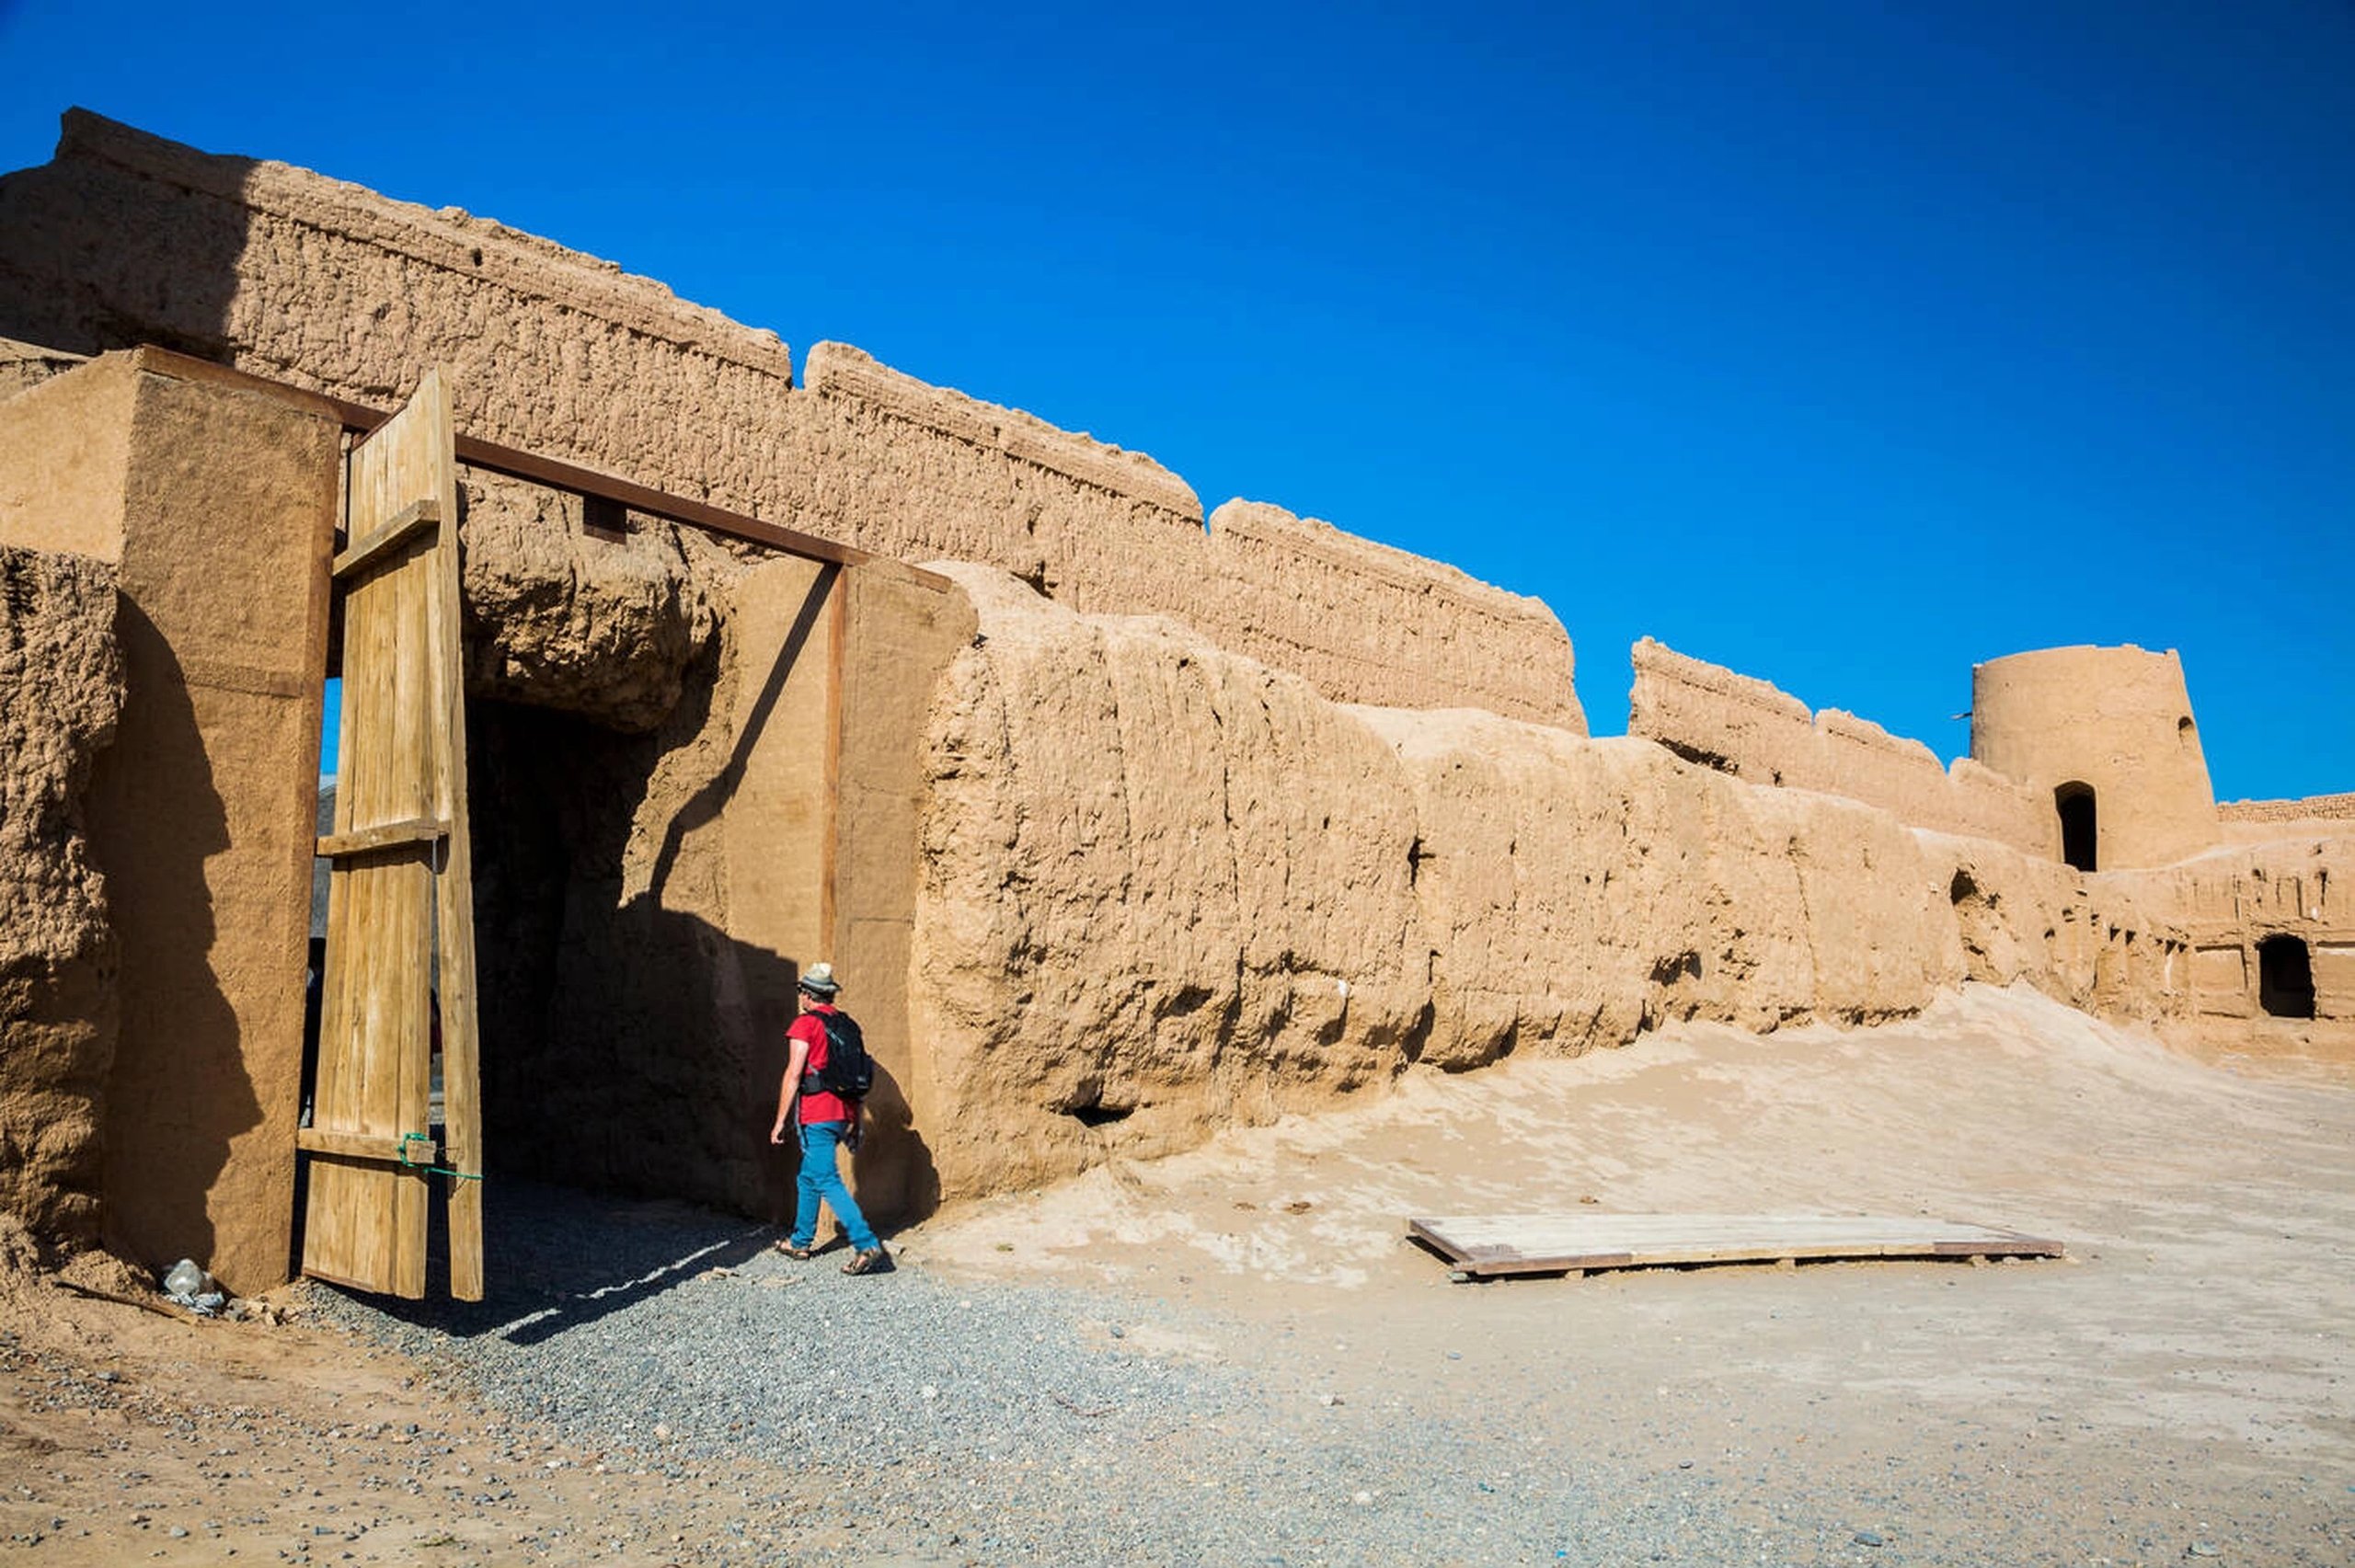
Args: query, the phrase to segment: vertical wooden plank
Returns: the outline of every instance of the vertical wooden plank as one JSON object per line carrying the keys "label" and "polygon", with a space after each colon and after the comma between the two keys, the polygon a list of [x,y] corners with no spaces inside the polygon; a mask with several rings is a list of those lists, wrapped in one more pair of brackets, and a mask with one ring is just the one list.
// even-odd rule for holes
{"label": "vertical wooden plank", "polygon": [[[420,956],[426,949],[430,872],[412,852],[339,869],[330,905],[340,891],[340,909],[331,912],[325,1014],[339,1021],[322,1027],[322,1048],[314,1100],[314,1127],[391,1136],[422,1127],[422,1108],[407,1100],[404,1059],[421,1059],[426,1053],[426,984]],[[426,1188],[422,1175],[348,1159],[314,1157],[306,1220],[304,1270],[360,1288],[422,1295]]]}
{"label": "vertical wooden plank", "polygon": [[431,485],[442,504],[442,522],[428,593],[426,642],[435,668],[437,747],[432,773],[436,815],[452,826],[436,881],[444,1128],[451,1165],[459,1174],[450,1179],[448,1237],[451,1294],[458,1299],[479,1300],[483,1295],[483,1197],[478,1048],[461,624],[461,588],[454,432],[446,383],[438,367],[428,374],[418,396],[434,408]]}
{"label": "vertical wooden plank", "polygon": [[833,961],[844,949],[842,933],[836,931],[838,872],[842,858],[838,840],[842,818],[839,804],[843,746],[844,689],[849,624],[850,572],[845,569],[830,567],[823,569],[833,576],[829,600],[821,807],[824,816],[820,834],[822,847],[819,927],[826,950],[816,956]]}
{"label": "vertical wooden plank", "polygon": [[[408,857],[377,868],[386,907],[377,959],[378,1001],[386,1013],[385,1049],[371,1053],[362,1131],[396,1135],[427,1131],[430,1116],[431,877],[430,868]],[[385,601],[372,628],[378,656],[392,669],[386,725],[377,736],[384,747],[367,795],[368,819],[355,827],[432,814],[429,768],[432,733],[432,667],[420,635],[435,565],[431,542],[423,540],[392,566],[372,575],[371,589]],[[368,527],[379,526],[425,493],[418,449],[431,442],[435,407],[421,395],[355,453],[355,486],[372,500]],[[413,1299],[423,1295],[431,1192],[423,1174],[394,1169],[382,1174],[376,1188],[389,1201],[383,1222],[396,1294]]]}

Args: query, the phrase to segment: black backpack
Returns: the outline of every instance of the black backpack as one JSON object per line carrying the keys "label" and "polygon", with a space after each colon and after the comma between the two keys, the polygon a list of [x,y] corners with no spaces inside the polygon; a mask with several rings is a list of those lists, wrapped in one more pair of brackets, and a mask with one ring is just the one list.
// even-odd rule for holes
{"label": "black backpack", "polygon": [[849,1014],[837,1010],[815,1013],[824,1029],[829,1046],[823,1067],[806,1072],[802,1085],[803,1093],[824,1092],[850,1100],[862,1100],[870,1091],[874,1078],[874,1063],[865,1046],[860,1027]]}

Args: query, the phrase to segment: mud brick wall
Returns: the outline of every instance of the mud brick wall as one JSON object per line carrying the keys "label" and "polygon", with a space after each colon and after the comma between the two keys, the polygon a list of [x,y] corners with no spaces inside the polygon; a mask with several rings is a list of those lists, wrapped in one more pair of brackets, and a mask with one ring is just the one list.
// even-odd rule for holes
{"label": "mud brick wall", "polygon": [[2223,822],[2265,824],[2317,821],[2342,822],[2355,820],[2355,792],[2285,800],[2250,800],[2219,803],[2218,816]]}
{"label": "mud brick wall", "polygon": [[0,812],[0,1211],[16,1216],[41,1237],[85,1244],[97,1239],[100,1194],[99,1108],[117,1039],[117,945],[86,826],[86,803],[96,757],[114,738],[123,697],[121,660],[116,636],[116,569],[90,557],[0,545],[0,758],[6,758],[5,812]]}
{"label": "mud brick wall", "polygon": [[788,346],[599,260],[451,208],[433,212],[283,165],[203,154],[73,110],[53,163],[0,179],[0,334],[80,353],[152,341],[350,400],[389,406],[435,361],[452,367],[463,432],[585,464],[906,562],[960,558],[1002,567],[1081,612],[1171,614],[1223,647],[1301,674],[1332,700],[1424,706],[1474,706],[1582,732],[1567,634],[1543,604],[1272,508],[1227,509],[1207,531],[1200,502],[1181,478],[1147,458],[890,371],[855,349],[821,344],[797,389]]}
{"label": "mud brick wall", "polygon": [[1877,725],[1835,709],[1817,714],[1771,684],[1675,652],[1648,637],[1636,644],[1629,733],[1749,782],[1836,795],[1881,807],[1913,828],[1992,840],[2028,853],[2058,858],[2057,820],[2046,797],[1965,758],[1948,771],[1923,743],[1893,736]]}
{"label": "mud brick wall", "polygon": [[1861,1023],[1907,1014],[1962,979],[2026,984],[2106,1015],[2156,1019],[2183,1010],[2166,978],[2182,934],[2130,884],[2094,878],[1990,841],[1912,830],[1887,810],[1826,794],[1750,785],[1635,738],[1593,739],[1466,709],[1430,712],[1327,704],[1301,679],[1229,653],[1164,619],[1080,615],[978,567],[949,573],[972,603],[981,635],[958,650],[933,708],[913,948],[913,1034],[931,1054],[915,1102],[943,1195],[975,1195],[1200,1143],[1223,1127],[1322,1106],[1389,1079],[1409,1063],[1465,1071],[1514,1054],[1563,1055],[1619,1045],[1670,1019],[1706,1018],[1762,1031],[1805,1018]]}

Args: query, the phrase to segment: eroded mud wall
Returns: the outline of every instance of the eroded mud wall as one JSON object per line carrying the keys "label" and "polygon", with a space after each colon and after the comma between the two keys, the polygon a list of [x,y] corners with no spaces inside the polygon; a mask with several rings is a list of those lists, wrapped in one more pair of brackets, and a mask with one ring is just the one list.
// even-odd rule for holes
{"label": "eroded mud wall", "polygon": [[[588,257],[454,210],[430,211],[282,165],[207,155],[74,110],[52,164],[0,178],[0,333],[78,352],[150,340],[380,407],[392,405],[436,361],[454,368],[459,426],[468,434],[582,463],[902,561],[962,558],[997,565],[1084,610],[1173,613],[1218,643],[1303,674],[1331,698],[1407,705],[1469,704],[1581,730],[1567,635],[1544,605],[1331,529],[1272,513],[1241,513],[1209,530],[1191,487],[1153,460],[891,372],[854,349],[821,344],[798,391],[787,345]],[[1412,627],[1414,658],[1400,657],[1401,628]]]}
{"label": "eroded mud wall", "polygon": [[[0,814],[0,1210],[17,1216],[36,1234],[68,1246],[87,1246],[98,1240],[101,1188],[99,1127],[104,1087],[114,1055],[118,1015],[116,944],[86,829],[86,799],[95,757],[113,740],[122,698],[122,674],[115,635],[117,575],[112,566],[86,556],[49,554],[0,544],[0,769],[5,769],[6,812]],[[16,531],[15,515],[0,509],[0,537]],[[0,451],[6,451],[7,419],[0,409]]]}
{"label": "eroded mud wall", "polygon": [[2355,793],[2344,793],[2296,799],[2247,800],[2218,804],[2219,833],[2225,843],[2257,843],[2300,834],[2341,835],[2355,833]]}
{"label": "eroded mud wall", "polygon": [[1355,708],[1327,704],[1301,680],[1228,653],[1163,619],[1079,616],[984,568],[958,568],[979,615],[979,636],[953,663],[936,714],[915,953],[917,1033],[933,1050],[936,1081],[922,1106],[947,1193],[974,1193],[1197,1141],[1222,1125],[1327,1102],[1418,1062],[1465,1070],[1515,1051],[1571,1053],[1623,1042],[1665,1018],[1706,1017],[1763,1029],[1805,1017],[1866,1021],[1907,1013],[1964,978],[2028,982],[2075,1002],[2142,1017],[2178,1006],[2129,951],[2161,953],[2177,936],[2124,892],[2095,893],[2065,868],[1991,843],[1911,830],[1889,812],[1832,796],[1750,785],[1637,739],[1592,740],[1481,713]]}
{"label": "eroded mud wall", "polygon": [[979,612],[980,635],[951,666],[935,714],[914,952],[914,1029],[933,1057],[934,1093],[920,1108],[948,1193],[970,1193],[1089,1163],[1103,1147],[1157,1150],[1196,1142],[1206,1127],[1326,1097],[1385,1077],[1417,1027],[1427,992],[1409,869],[1415,815],[1396,761],[1379,738],[1298,680],[1227,654],[1168,620],[1077,617],[988,568],[950,568]]}
{"label": "eroded mud wall", "polygon": [[[2209,1049],[2344,1062],[2355,1061],[2355,835],[2338,819],[2323,818],[2276,823],[2269,840],[2228,845],[2165,868],[2120,873],[2094,879],[2131,887],[2144,902],[2179,911],[2189,936],[2183,969],[2192,994],[2192,1014],[2180,1033]],[[2273,958],[2282,968],[2269,977],[2268,948],[2285,945]]]}
{"label": "eroded mud wall", "polygon": [[1768,682],[1676,653],[1648,637],[1635,644],[1629,734],[1657,741],[1682,756],[1752,783],[1840,795],[1881,808],[1913,827],[1993,840],[2027,853],[2057,857],[2061,842],[2049,791],[2039,791],[1962,757],[1947,770],[1922,742],[1894,736],[1868,721],[1832,708],[1818,714]]}
{"label": "eroded mud wall", "polygon": [[814,481],[802,525],[904,559],[950,558],[998,566],[1080,612],[1164,613],[1181,620],[1217,645],[1302,676],[1328,699],[1410,706],[1473,705],[1584,733],[1567,634],[1542,602],[1478,582],[1459,571],[1260,503],[1229,502],[1205,520],[1189,486],[1156,464],[890,370],[854,348],[822,342],[810,350],[804,377],[810,394],[787,403],[785,429]]}
{"label": "eroded mud wall", "polygon": [[105,876],[121,979],[100,1124],[104,1225],[109,1244],[153,1267],[197,1256],[233,1289],[260,1288],[284,1278],[288,1256],[327,603],[324,591],[336,498],[341,425],[323,406],[229,384],[212,370],[138,353],[109,355],[0,403],[0,525],[9,537],[72,546],[111,562],[121,589],[116,629],[125,685],[115,744],[93,766],[86,810],[91,861]]}

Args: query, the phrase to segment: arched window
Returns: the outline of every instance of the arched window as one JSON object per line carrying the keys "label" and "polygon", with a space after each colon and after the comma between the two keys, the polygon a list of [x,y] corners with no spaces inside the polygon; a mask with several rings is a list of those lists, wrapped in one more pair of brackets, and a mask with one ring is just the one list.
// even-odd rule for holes
{"label": "arched window", "polygon": [[2302,938],[2285,934],[2276,934],[2265,938],[2258,944],[2259,999],[2264,1012],[2272,1016],[2312,1019],[2315,1014],[2315,997],[2308,945]]}
{"label": "arched window", "polygon": [[2095,792],[2091,786],[2079,782],[2061,785],[2055,792],[2055,803],[2062,828],[2062,857],[2065,863],[2084,873],[2097,870],[2097,826]]}

